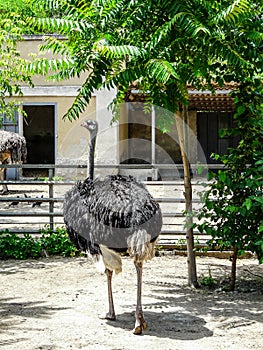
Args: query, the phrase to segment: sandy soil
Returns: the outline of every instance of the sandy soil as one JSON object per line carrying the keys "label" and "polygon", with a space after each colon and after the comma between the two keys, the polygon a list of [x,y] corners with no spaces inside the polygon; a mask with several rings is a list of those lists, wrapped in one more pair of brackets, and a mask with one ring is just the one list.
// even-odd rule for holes
{"label": "sandy soil", "polygon": [[[98,273],[87,258],[53,258],[23,261],[0,261],[0,277],[1,281],[0,294],[0,349],[11,350],[33,350],[37,349],[50,350],[67,349],[118,350],[123,349],[128,350],[139,349],[212,350],[229,349],[234,350],[263,349],[263,267],[258,265],[257,260],[252,259],[240,260],[238,264],[238,275],[237,292],[225,293],[220,285],[214,290],[203,289],[193,290],[187,287],[187,277],[186,258],[167,253],[145,264],[144,273],[143,300],[145,317],[149,326],[142,336],[136,336],[131,333],[134,323],[134,314],[136,295],[136,275],[132,260],[127,257],[123,258],[123,272],[114,277],[114,294],[117,319],[114,323],[100,317],[105,315],[107,306],[106,277]],[[230,261],[205,257],[197,257],[198,276],[208,276],[210,270],[213,278],[226,278],[230,269]]]}

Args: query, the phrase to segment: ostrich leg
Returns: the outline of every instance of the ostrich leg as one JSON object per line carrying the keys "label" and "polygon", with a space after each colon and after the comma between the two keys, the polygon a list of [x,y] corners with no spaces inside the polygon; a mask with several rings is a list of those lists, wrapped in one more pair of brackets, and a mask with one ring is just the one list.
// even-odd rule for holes
{"label": "ostrich leg", "polygon": [[113,320],[117,319],[116,318],[114,308],[113,298],[112,291],[112,276],[113,272],[108,269],[106,269],[107,280],[108,290],[108,295],[109,307],[109,311],[106,315],[106,319]]}
{"label": "ostrich leg", "polygon": [[[6,180],[6,168],[1,168],[0,171],[0,179],[2,180]],[[8,194],[8,188],[6,184],[4,184],[2,185],[2,189],[1,193],[2,195],[7,194]],[[0,162],[1,165],[3,163],[1,162]]]}
{"label": "ostrich leg", "polygon": [[[2,194],[7,194],[9,193],[8,188],[6,184],[3,184],[2,187],[3,187]],[[3,170],[3,177],[2,175],[3,180],[6,180],[7,178],[7,170],[5,167]]]}
{"label": "ostrich leg", "polygon": [[[12,164],[11,155],[11,153],[9,152],[2,152],[4,153],[0,153],[0,164]],[[1,168],[0,171],[0,179],[2,180],[6,180],[7,169],[5,168]],[[8,188],[6,184],[3,184],[2,187],[3,188],[1,192],[1,194],[7,194],[9,193]]]}
{"label": "ostrich leg", "polygon": [[135,315],[135,320],[136,318],[135,324],[135,328],[133,329],[133,333],[137,335],[141,334],[143,330],[147,329],[147,324],[145,320],[144,320],[142,308],[141,298],[142,290],[142,267],[143,263],[140,261],[136,261],[136,259],[134,263],[136,268],[137,274],[137,303]]}

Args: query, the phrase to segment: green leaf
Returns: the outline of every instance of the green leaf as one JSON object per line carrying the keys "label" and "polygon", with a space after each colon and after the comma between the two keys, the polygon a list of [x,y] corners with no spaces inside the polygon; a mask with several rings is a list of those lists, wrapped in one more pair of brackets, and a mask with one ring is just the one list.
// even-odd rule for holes
{"label": "green leaf", "polygon": [[139,57],[143,57],[146,53],[147,52],[143,49],[136,46],[128,45],[117,46],[103,45],[99,42],[100,43],[95,43],[94,48],[94,49],[102,55],[105,55],[106,57],[113,58],[124,58],[127,56],[131,56],[131,59],[138,59]]}
{"label": "green leaf", "polygon": [[244,203],[243,205],[247,208],[248,212],[250,210],[253,204],[250,198],[247,198]]}
{"label": "green leaf", "polygon": [[240,115],[244,113],[246,109],[245,108],[243,105],[239,105],[237,108],[237,114]]}
{"label": "green leaf", "polygon": [[223,137],[227,136],[228,130],[226,129],[221,129],[220,128],[219,133],[220,138],[225,138]]}
{"label": "green leaf", "polygon": [[238,208],[234,206],[229,205],[229,206],[226,207],[226,211],[227,210],[231,213],[232,213],[236,212]]}
{"label": "green leaf", "polygon": [[148,62],[145,67],[151,77],[162,83],[166,83],[167,81],[173,79],[171,78],[179,79],[179,77],[173,65],[167,61],[158,59],[153,59],[149,61]]}
{"label": "green leaf", "polygon": [[254,196],[253,199],[263,205],[263,197],[258,197]]}
{"label": "green leaf", "polygon": [[200,175],[204,172],[205,168],[204,166],[198,165],[197,170],[197,174]]}
{"label": "green leaf", "polygon": [[218,172],[219,178],[220,181],[225,182],[227,177],[226,173],[224,171],[220,171]]}

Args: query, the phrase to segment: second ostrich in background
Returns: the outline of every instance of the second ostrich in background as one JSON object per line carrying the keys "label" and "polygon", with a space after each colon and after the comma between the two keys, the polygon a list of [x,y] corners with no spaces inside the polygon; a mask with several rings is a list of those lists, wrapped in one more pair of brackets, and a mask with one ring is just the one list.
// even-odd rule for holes
{"label": "second ostrich in background", "polygon": [[[25,138],[17,133],[7,131],[3,130],[0,130],[0,164],[18,164],[26,161],[27,153],[26,142]],[[6,180],[6,168],[0,168],[0,180]],[[3,184],[3,189],[1,194],[8,194],[8,188],[6,184]]]}
{"label": "second ostrich in background", "polygon": [[115,315],[111,283],[113,271],[119,273],[122,269],[122,262],[119,253],[128,251],[133,258],[137,273],[137,304],[135,314],[135,323],[134,334],[141,334],[147,325],[144,319],[141,300],[142,282],[142,267],[145,260],[151,259],[154,255],[154,248],[162,226],[162,217],[160,207],[143,185],[130,176],[109,175],[102,179],[94,179],[94,155],[98,124],[93,120],[88,120],[81,125],[90,131],[89,177],[82,182],[78,182],[73,188],[66,193],[63,207],[64,219],[69,236],[78,249],[88,253],[99,269],[107,274],[108,289],[109,311],[106,315],[106,319],[115,320]]}

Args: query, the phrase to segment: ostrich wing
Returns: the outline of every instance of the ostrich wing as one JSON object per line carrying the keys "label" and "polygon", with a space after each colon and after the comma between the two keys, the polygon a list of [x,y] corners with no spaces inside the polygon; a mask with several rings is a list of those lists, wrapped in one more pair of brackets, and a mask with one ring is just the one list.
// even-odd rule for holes
{"label": "ostrich wing", "polygon": [[147,240],[155,240],[158,236],[160,232],[162,224],[161,212],[158,203],[154,201],[152,197],[142,184],[138,183],[133,177],[114,176],[107,176],[104,180],[97,179],[93,181],[88,179],[72,188],[66,195],[64,203],[64,219],[67,227],[93,244],[103,244],[109,247],[117,249],[126,249],[128,244],[129,237],[139,231],[143,231],[147,233]]}

